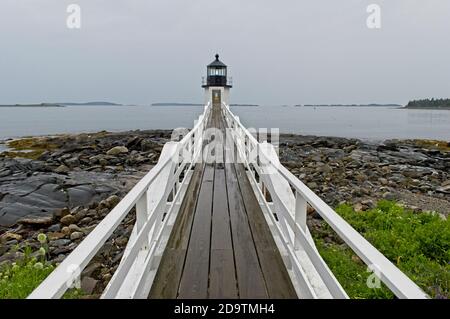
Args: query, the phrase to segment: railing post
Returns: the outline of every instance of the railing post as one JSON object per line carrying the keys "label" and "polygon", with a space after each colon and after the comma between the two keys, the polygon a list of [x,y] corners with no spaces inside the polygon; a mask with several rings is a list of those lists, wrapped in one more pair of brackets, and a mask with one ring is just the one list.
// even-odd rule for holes
{"label": "railing post", "polygon": [[[306,233],[307,231],[307,202],[299,192],[295,192],[295,223],[298,224],[301,229]],[[300,242],[297,238],[301,235],[296,232],[295,235],[294,245],[294,249],[298,250],[300,247]]]}
{"label": "railing post", "polygon": [[147,195],[148,191],[145,191],[136,204],[136,222],[137,232],[139,232],[142,228],[148,218],[148,206]]}

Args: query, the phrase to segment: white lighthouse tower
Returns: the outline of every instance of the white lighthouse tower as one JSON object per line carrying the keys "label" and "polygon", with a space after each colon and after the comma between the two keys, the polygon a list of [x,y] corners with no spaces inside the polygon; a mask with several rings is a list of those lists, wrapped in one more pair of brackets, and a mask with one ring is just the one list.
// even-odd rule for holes
{"label": "white lighthouse tower", "polygon": [[206,82],[204,79],[202,87],[205,89],[205,105],[211,102],[212,105],[216,105],[221,106],[222,102],[228,105],[229,103],[229,91],[232,86],[231,82],[228,78],[227,73],[227,67],[224,63],[219,60],[219,56],[220,55],[216,54],[215,59],[212,63],[207,66],[207,75]]}

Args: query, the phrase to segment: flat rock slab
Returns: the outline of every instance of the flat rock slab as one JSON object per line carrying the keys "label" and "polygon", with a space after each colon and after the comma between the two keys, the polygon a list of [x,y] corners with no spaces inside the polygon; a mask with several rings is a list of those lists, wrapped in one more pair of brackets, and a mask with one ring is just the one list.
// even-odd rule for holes
{"label": "flat rock slab", "polygon": [[0,226],[8,227],[13,225],[22,219],[39,219],[51,217],[56,211],[66,207],[71,208],[78,206],[87,205],[94,201],[98,201],[114,193],[120,192],[123,183],[114,174],[93,172],[74,172],[67,175],[39,171],[39,166],[36,161],[18,160],[9,160],[3,163],[3,170],[0,166],[0,172],[7,176],[0,177]]}

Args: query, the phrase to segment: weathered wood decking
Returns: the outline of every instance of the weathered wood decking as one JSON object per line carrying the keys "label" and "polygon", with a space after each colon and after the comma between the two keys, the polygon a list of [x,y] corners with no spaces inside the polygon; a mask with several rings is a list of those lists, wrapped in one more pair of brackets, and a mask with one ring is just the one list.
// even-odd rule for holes
{"label": "weathered wood decking", "polygon": [[[213,161],[196,165],[191,181],[160,264],[148,298],[297,298],[295,291],[280,254],[250,184],[242,164],[225,163],[222,156],[213,153]],[[219,105],[214,105],[208,125],[224,131],[224,124]]]}

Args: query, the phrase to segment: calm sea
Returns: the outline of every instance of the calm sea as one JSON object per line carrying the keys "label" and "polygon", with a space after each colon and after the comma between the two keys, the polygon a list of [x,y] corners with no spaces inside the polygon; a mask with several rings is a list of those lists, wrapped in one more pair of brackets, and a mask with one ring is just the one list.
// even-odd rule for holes
{"label": "calm sea", "polygon": [[[393,107],[309,107],[279,106],[241,107],[232,107],[232,111],[240,117],[242,122],[248,127],[261,128],[279,128],[281,132],[311,135],[350,137],[372,140],[381,140],[391,138],[407,138],[436,139],[450,141],[450,111],[442,110],[404,110]],[[172,129],[178,127],[192,127],[194,121],[202,111],[204,107],[196,106],[69,106],[64,108],[26,108],[4,107],[0,108],[0,140],[12,137],[44,135],[63,133],[96,132],[101,130],[116,131],[139,129]]]}

